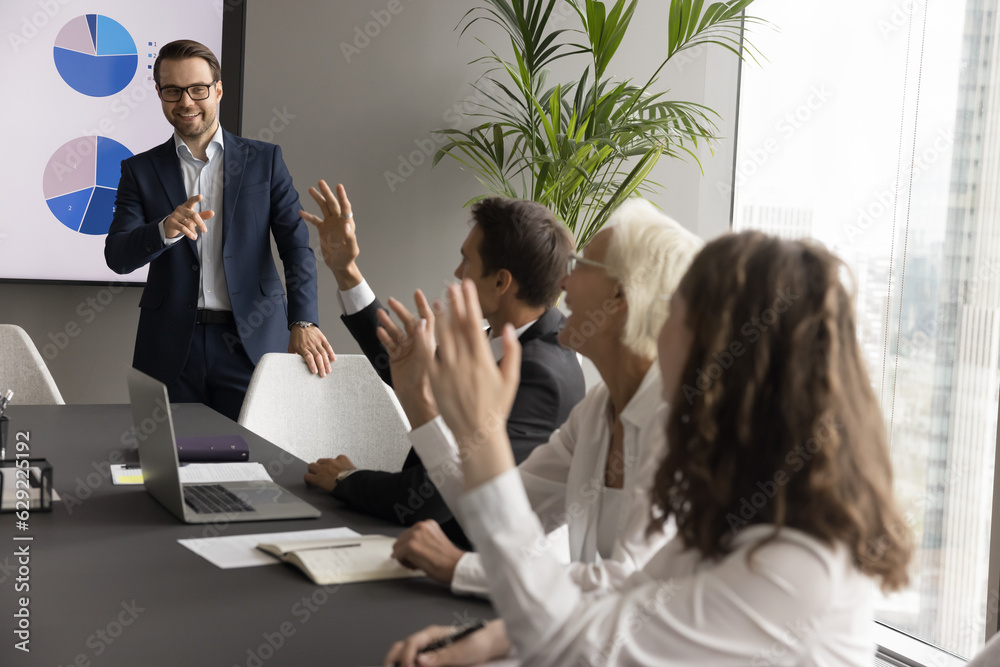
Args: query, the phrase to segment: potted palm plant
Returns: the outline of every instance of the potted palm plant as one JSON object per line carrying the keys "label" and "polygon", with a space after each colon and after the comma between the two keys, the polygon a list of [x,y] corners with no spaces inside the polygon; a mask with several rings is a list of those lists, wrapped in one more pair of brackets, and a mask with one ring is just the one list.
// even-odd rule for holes
{"label": "potted palm plant", "polygon": [[[482,121],[470,129],[438,129],[445,142],[435,156],[434,165],[447,155],[469,168],[489,193],[534,200],[549,206],[565,223],[581,248],[605,223],[612,212],[633,193],[653,191],[658,186],[646,179],[661,157],[690,158],[700,165],[694,151],[700,143],[717,141],[716,113],[702,104],[664,99],[667,91],[653,89],[662,70],[679,53],[705,44],[716,44],[742,57],[754,57],[752,47],[743,43],[745,25],[763,21],[742,14],[754,0],[732,0],[704,5],[703,0],[671,0],[666,30],[667,56],[644,84],[614,79],[605,74],[631,23],[638,0],[617,0],[610,9],[598,0],[487,0],[467,12],[460,23],[462,35],[480,20],[496,24],[508,35],[513,51],[513,61],[493,50],[469,64],[486,65],[486,70],[474,84],[479,99],[470,115]],[[572,57],[588,61],[577,79],[548,87],[549,67],[554,61]],[[555,29],[554,12],[559,2],[580,20],[579,29]]]}

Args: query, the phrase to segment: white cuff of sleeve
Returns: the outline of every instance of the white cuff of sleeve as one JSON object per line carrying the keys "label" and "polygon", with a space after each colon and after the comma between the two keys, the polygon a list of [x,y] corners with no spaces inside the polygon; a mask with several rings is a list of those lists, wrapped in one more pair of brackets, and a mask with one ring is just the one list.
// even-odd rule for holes
{"label": "white cuff of sleeve", "polygon": [[362,280],[362,282],[356,286],[347,290],[338,291],[337,295],[342,311],[344,315],[352,315],[357,313],[369,306],[375,301],[376,297],[366,280]]}
{"label": "white cuff of sleeve", "polygon": [[458,562],[455,569],[451,585],[452,593],[463,595],[472,595],[482,597],[488,597],[488,588],[484,569],[479,555],[474,553],[465,553]]}
{"label": "white cuff of sleeve", "polygon": [[184,235],[180,234],[178,236],[169,239],[165,237],[164,224],[166,217],[158,223],[158,228],[161,240],[162,243],[166,246],[179,242]]}
{"label": "white cuff of sleeve", "polygon": [[410,431],[408,435],[412,445],[427,469],[438,468],[450,463],[460,464],[459,451],[453,435],[444,423],[443,418],[439,415],[432,420]]}

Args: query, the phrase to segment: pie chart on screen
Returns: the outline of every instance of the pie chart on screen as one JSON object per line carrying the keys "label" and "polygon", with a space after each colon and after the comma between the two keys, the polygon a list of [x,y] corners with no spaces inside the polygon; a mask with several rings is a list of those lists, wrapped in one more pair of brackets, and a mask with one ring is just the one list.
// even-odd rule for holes
{"label": "pie chart on screen", "polygon": [[118,22],[106,16],[98,14],[87,14],[75,18],[66,23],[56,37],[53,54],[56,67],[63,80],[76,91],[91,97],[103,97],[115,94],[125,88],[131,81],[136,73],[138,57],[135,41],[126,29]]}
{"label": "pie chart on screen", "polygon": [[49,209],[62,224],[73,231],[89,235],[107,235],[113,216],[118,185],[121,173],[120,162],[133,155],[127,147],[109,138],[101,136],[85,136],[71,140],[56,150],[47,163],[43,179],[43,192]]}

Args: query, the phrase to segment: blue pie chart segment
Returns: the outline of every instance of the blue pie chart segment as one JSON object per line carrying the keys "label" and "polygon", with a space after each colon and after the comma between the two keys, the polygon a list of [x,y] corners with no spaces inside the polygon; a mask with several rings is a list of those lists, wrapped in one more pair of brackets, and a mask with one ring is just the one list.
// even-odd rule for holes
{"label": "blue pie chart segment", "polygon": [[52,198],[46,200],[48,206],[55,216],[67,227],[75,231],[79,231],[87,211],[87,207],[93,194],[94,188],[87,189]]}
{"label": "blue pie chart segment", "polygon": [[121,174],[121,162],[126,159],[132,157],[132,152],[122,144],[107,137],[97,136],[97,159],[96,186],[117,190]]}
{"label": "blue pie chart segment", "polygon": [[59,74],[68,85],[78,92],[91,97],[105,97],[121,91],[131,82],[137,72],[138,54],[134,39],[122,25],[108,17],[96,14],[88,14],[71,20],[61,29],[56,38],[53,50],[53,58]]}
{"label": "blue pie chart segment", "polygon": [[114,214],[121,161],[132,156],[131,151],[123,145],[107,137],[95,136],[85,136],[70,141],[55,151],[47,164],[43,180],[43,192],[49,209],[62,224],[73,231],[89,235],[102,235],[108,232]]}

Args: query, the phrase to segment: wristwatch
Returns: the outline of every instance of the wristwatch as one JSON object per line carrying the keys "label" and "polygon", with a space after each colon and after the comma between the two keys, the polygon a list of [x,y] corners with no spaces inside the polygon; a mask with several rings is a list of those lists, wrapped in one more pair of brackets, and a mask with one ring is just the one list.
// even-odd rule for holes
{"label": "wristwatch", "polygon": [[314,323],[306,321],[296,321],[291,324],[289,328],[290,330],[292,326],[297,326],[304,329],[316,326]]}

